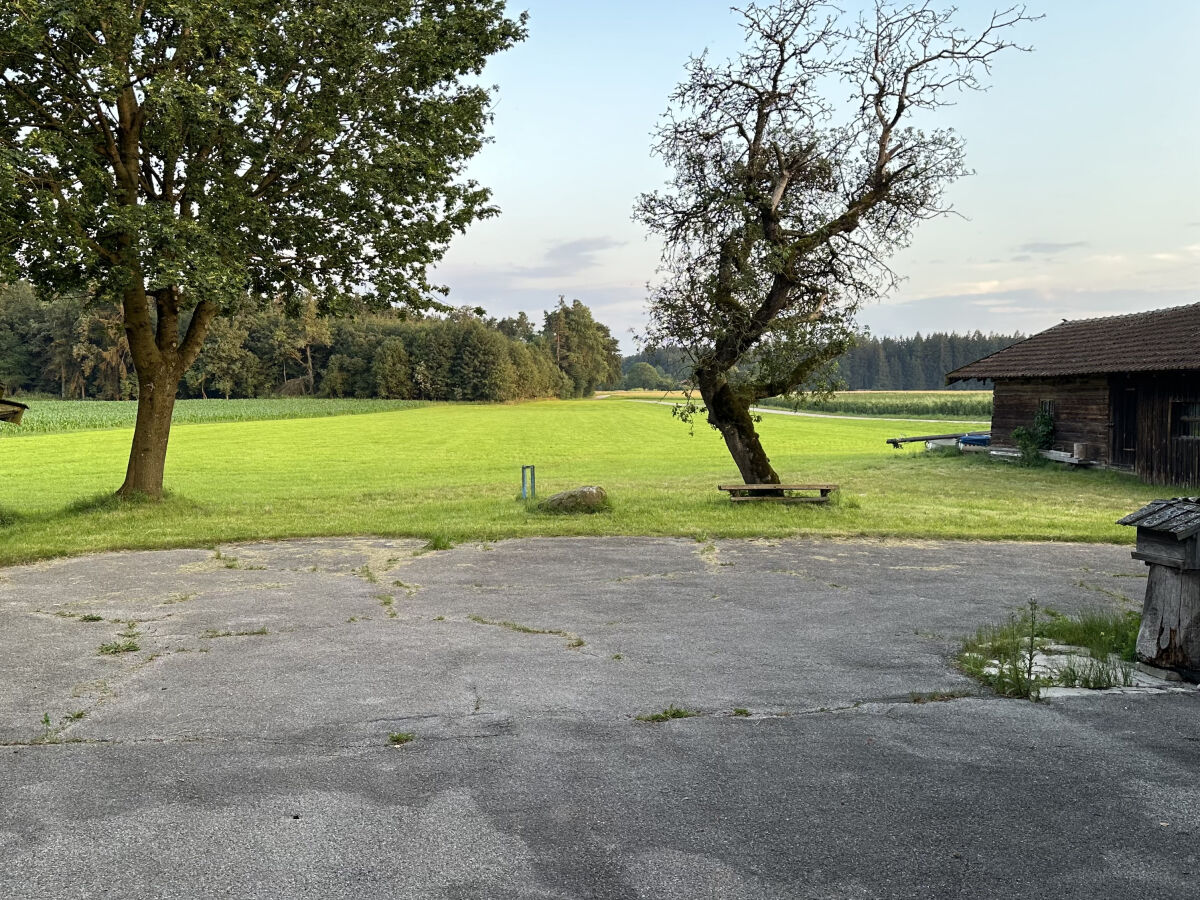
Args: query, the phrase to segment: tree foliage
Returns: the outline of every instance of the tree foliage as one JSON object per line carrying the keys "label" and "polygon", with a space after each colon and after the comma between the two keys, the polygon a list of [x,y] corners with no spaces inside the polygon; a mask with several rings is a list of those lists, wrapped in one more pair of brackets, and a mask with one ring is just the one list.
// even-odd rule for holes
{"label": "tree foliage", "polygon": [[617,341],[606,326],[595,321],[587,306],[575,299],[569,306],[561,296],[558,305],[545,314],[543,336],[556,363],[569,378],[572,386],[570,396],[579,397],[590,396],[600,385],[617,383],[621,376],[621,360]]}
{"label": "tree foliage", "polygon": [[890,289],[895,280],[887,259],[908,241],[918,222],[947,212],[943,188],[965,172],[961,139],[947,127],[918,127],[913,120],[950,103],[950,94],[979,88],[995,54],[1015,45],[1006,37],[1012,27],[1030,18],[1020,6],[992,14],[976,32],[957,27],[953,11],[939,11],[926,1],[899,5],[879,0],[870,12],[852,20],[824,0],[787,0],[741,9],[747,47],[735,61],[714,65],[704,54],[691,60],[656,136],[655,151],[673,171],[668,188],[641,196],[636,215],[664,241],[662,277],[652,292],[648,344],[684,347],[710,423],[721,432],[746,482],[778,483],[747,410],[763,397],[831,386],[831,362],[851,346],[854,317],[860,305]]}
{"label": "tree foliage", "polygon": [[[305,300],[290,311],[282,302],[240,308],[214,318],[203,350],[185,376],[181,396],[259,397],[298,394],[334,397],[485,401],[503,401],[576,396],[576,384],[556,363],[547,337],[530,332],[520,339],[500,331],[501,324],[464,308],[445,314],[417,314],[409,310],[363,311],[328,321],[314,316],[315,301]],[[123,393],[116,393],[110,370],[95,364],[85,374],[79,362],[86,354],[98,359],[115,358],[128,347],[121,329],[96,327],[97,312],[115,317],[112,307],[87,308],[72,294],[38,301],[27,284],[0,287],[0,381],[22,394],[60,394],[77,398],[124,399],[133,388],[125,378]],[[575,318],[607,336],[607,328],[594,321],[589,311]]]}
{"label": "tree foliage", "polygon": [[490,93],[473,81],[488,57],[524,37],[524,21],[506,18],[503,0],[146,0],[9,0],[0,12],[0,260],[40,287],[58,291],[86,289],[98,300],[119,305],[139,383],[138,424],[124,490],[159,494],[171,409],[179,380],[199,353],[212,318],[249,298],[315,297],[323,309],[335,309],[350,291],[376,303],[432,303],[425,269],[472,220],[494,214],[487,190],[463,176],[463,163],[481,147]]}

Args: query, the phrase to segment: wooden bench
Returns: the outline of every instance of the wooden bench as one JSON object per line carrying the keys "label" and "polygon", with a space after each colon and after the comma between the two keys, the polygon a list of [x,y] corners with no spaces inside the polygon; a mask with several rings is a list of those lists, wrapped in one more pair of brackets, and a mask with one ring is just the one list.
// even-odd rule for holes
{"label": "wooden bench", "polygon": [[[727,484],[718,486],[719,490],[729,492],[731,501],[736,502],[755,500],[763,500],[781,502],[827,503],[831,492],[837,490],[839,486],[835,484]],[[798,491],[819,492],[818,496],[789,493]]]}

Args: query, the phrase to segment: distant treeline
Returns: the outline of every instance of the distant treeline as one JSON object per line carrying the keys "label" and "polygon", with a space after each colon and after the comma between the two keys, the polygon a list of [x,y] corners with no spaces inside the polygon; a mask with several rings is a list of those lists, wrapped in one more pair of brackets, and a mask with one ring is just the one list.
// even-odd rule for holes
{"label": "distant treeline", "polygon": [[[878,338],[861,334],[856,346],[837,361],[837,371],[847,390],[937,390],[946,388],[945,374],[1023,339],[1021,334],[985,334],[977,330],[970,334],[938,333],[901,338]],[[668,389],[688,378],[687,359],[681,352],[667,348],[644,352],[624,357],[622,371],[626,388]],[[974,380],[956,384],[954,388],[975,390],[991,388],[990,382]]]}
{"label": "distant treeline", "polygon": [[[375,312],[334,319],[320,317],[311,303],[289,313],[274,305],[216,319],[200,356],[185,378],[180,396],[253,398],[279,395],[430,400],[500,401],[546,397],[579,397],[620,381],[618,343],[583,303],[562,301],[545,315],[539,329],[523,312],[513,319],[486,319],[467,309],[442,316],[416,317]],[[110,306],[89,307],[80,296],[66,295],[40,300],[26,284],[0,288],[0,379],[11,393],[35,393],[73,399],[127,399],[136,395],[136,380],[119,311]]]}
{"label": "distant treeline", "polygon": [[[497,321],[465,309],[434,317],[375,312],[334,319],[320,317],[311,303],[288,311],[274,305],[216,319],[199,360],[185,376],[181,397],[240,397],[298,396],[485,401],[588,396],[598,388],[671,389],[684,385],[689,375],[687,358],[678,350],[662,349],[619,357],[617,341],[583,303],[561,301],[536,324],[524,313]],[[27,284],[0,286],[0,380],[11,393],[52,395],[73,399],[128,399],[136,396],[136,381],[119,311],[111,306],[91,306],[79,295],[38,298]],[[840,376],[849,390],[935,390],[944,388],[944,373],[1019,341],[1023,336],[975,333],[966,335],[939,333],[903,338],[860,337],[858,344],[837,362]],[[976,381],[955,386],[978,389],[991,384]]]}

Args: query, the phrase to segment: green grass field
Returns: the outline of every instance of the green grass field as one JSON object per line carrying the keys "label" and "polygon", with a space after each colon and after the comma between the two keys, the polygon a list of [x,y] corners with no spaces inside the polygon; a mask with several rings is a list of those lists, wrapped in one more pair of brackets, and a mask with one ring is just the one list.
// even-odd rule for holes
{"label": "green grass field", "polygon": [[[700,425],[693,434],[671,416],[670,407],[614,399],[497,405],[435,405],[390,412],[325,418],[176,425],[166,465],[169,498],[161,504],[118,503],[109,497],[123,477],[131,433],[127,428],[0,440],[0,565],[56,555],[125,548],[213,545],[219,542],[295,536],[366,534],[479,541],[530,535],[676,535],[692,537],[777,537],[797,535],[1105,541],[1130,541],[1134,535],[1112,522],[1165,491],[1113,473],[1048,468],[1027,470],[981,458],[926,455],[916,449],[895,451],[883,443],[888,436],[926,433],[929,424],[916,421],[765,416],[760,427],[773,463],[785,480],[835,481],[843,486],[835,505],[732,504],[714,486],[737,476],[719,435]],[[583,484],[601,484],[609,491],[614,509],[589,518],[544,515],[516,501],[522,464],[536,464],[541,495]]]}

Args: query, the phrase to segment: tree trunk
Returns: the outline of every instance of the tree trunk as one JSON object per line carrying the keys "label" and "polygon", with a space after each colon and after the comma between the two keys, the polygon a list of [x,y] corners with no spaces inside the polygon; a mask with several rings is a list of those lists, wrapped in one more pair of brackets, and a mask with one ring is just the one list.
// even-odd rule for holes
{"label": "tree trunk", "polygon": [[735,393],[722,375],[698,369],[696,373],[697,383],[708,412],[708,420],[722,435],[744,482],[748,484],[779,484],[780,480],[763,449],[749,411],[749,400]]}
{"label": "tree trunk", "polygon": [[125,481],[117,492],[120,496],[143,495],[157,499],[162,497],[164,471],[172,415],[179,379],[166,364],[161,364],[153,371],[139,371],[139,389],[137,417]]}
{"label": "tree trunk", "polygon": [[163,288],[153,295],[157,310],[156,320],[151,317],[148,296],[139,280],[127,287],[123,301],[124,325],[138,382],[138,411],[125,481],[117,492],[119,496],[137,495],[160,499],[163,492],[163,480],[172,413],[180,381],[199,353],[210,324],[219,307],[204,299],[195,308],[181,343],[179,332],[179,313],[178,290],[174,287]]}
{"label": "tree trunk", "polygon": [[311,345],[306,344],[305,348],[307,372],[308,392],[310,395],[315,393],[315,382],[312,358],[311,353]]}

